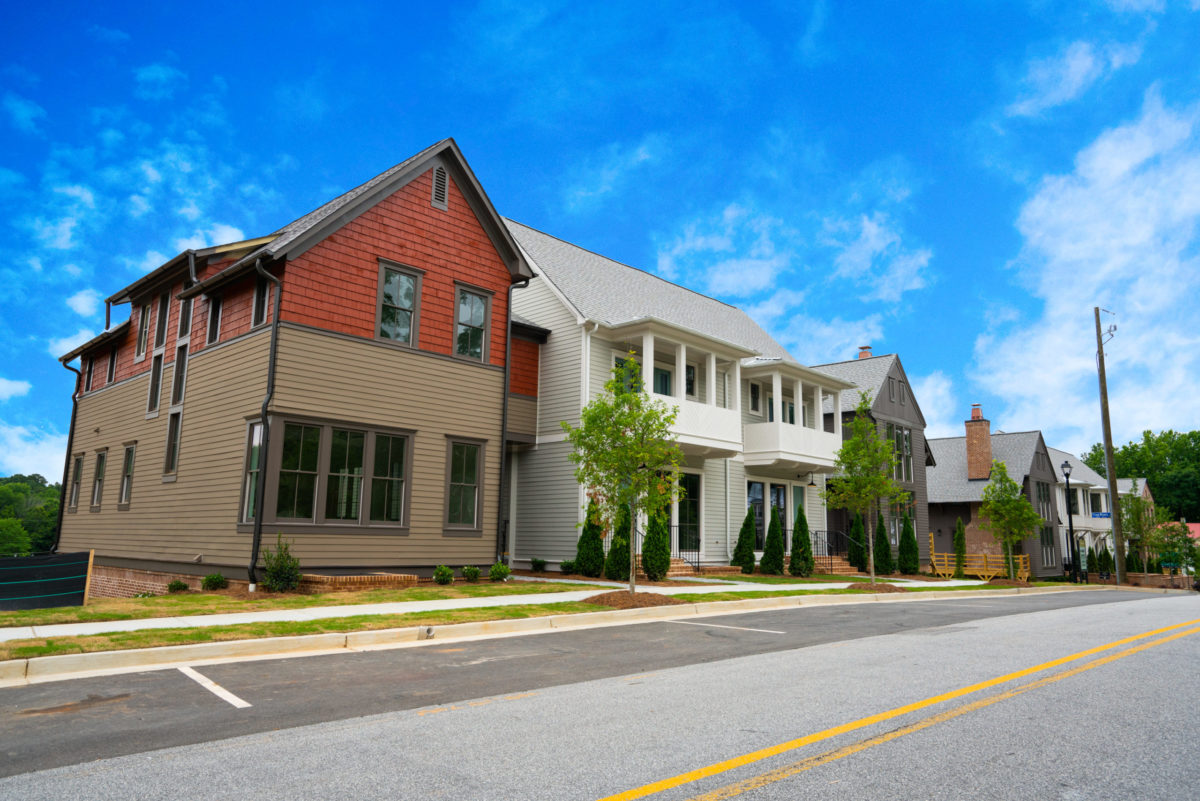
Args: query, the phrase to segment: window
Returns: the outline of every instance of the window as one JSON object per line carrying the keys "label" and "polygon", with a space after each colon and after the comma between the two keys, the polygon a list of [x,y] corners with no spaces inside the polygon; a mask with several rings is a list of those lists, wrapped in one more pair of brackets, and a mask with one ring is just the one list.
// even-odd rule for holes
{"label": "window", "polygon": [[[622,377],[624,381],[624,392],[634,392],[641,391],[640,384],[636,386],[632,376],[623,372],[627,361],[625,357],[614,357],[614,365],[617,369],[622,371]],[[637,364],[635,360],[634,364]]]}
{"label": "window", "polygon": [[106,384],[110,384],[115,381],[117,357],[118,355],[118,346],[114,345],[110,350],[106,378]]}
{"label": "window", "polygon": [[906,404],[907,396],[907,390],[905,382],[901,381],[899,384],[899,402],[902,406]]}
{"label": "window", "polygon": [[783,414],[784,422],[795,426],[795,403],[791,401],[783,401]]}
{"label": "window", "polygon": [[256,282],[252,313],[252,328],[262,324],[266,321],[267,313],[267,304],[270,293],[269,281],[265,278],[259,277]]}
{"label": "window", "polygon": [[258,505],[257,501],[258,475],[262,465],[262,443],[263,427],[261,422],[253,422],[249,425],[247,444],[246,473],[244,481],[242,519],[247,522],[252,521],[257,513]]}
{"label": "window", "polygon": [[144,356],[147,348],[150,317],[150,308],[148,304],[142,304],[139,308],[139,318],[138,331],[135,349],[135,357],[140,358]]}
{"label": "window", "polygon": [[157,354],[153,358],[147,407],[147,414],[155,413],[158,409],[161,391],[162,373],[162,366],[163,358],[162,354]]}
{"label": "window", "polygon": [[412,345],[416,345],[417,318],[420,278],[419,274],[389,266],[381,266],[379,291],[378,334],[380,338]]}
{"label": "window", "polygon": [[432,174],[432,184],[431,205],[435,208],[442,210],[448,209],[448,178],[447,173],[444,167],[439,165],[434,167]]}
{"label": "window", "polygon": [[402,524],[404,520],[407,437],[382,435],[375,436],[374,462],[372,474],[370,516],[371,521],[384,521]]}
{"label": "window", "polygon": [[158,307],[158,315],[156,323],[156,329],[154,347],[159,348],[165,346],[167,331],[167,319],[169,310],[170,294],[165,292],[160,295]]}
{"label": "window", "polygon": [[1068,513],[1073,516],[1080,515],[1079,504],[1078,489],[1073,489],[1067,494],[1068,508]]}
{"label": "window", "polygon": [[68,502],[68,507],[73,508],[77,508],[79,499],[81,486],[81,479],[84,459],[82,455],[74,457],[72,472],[72,478]]}
{"label": "window", "polygon": [[1043,566],[1054,566],[1056,563],[1053,528],[1050,526],[1045,526],[1041,528],[1040,537],[1040,541],[1042,552],[1042,558]]}
{"label": "window", "polygon": [[101,451],[96,454],[95,472],[93,482],[91,505],[92,509],[97,509],[101,506],[107,453],[106,451]]}
{"label": "window", "polygon": [[88,356],[86,366],[84,387],[84,391],[91,391],[93,383],[95,360],[94,356]]}
{"label": "window", "polygon": [[286,423],[284,427],[283,447],[280,467],[276,513],[279,518],[312,519],[314,513],[321,428],[295,423]]}
{"label": "window", "polygon": [[325,518],[331,520],[358,520],[360,512],[365,436],[363,432],[333,428],[332,432],[326,489]]}
{"label": "window", "polygon": [[163,472],[167,475],[174,475],[177,471],[181,430],[181,412],[174,412],[169,415],[164,468]]}
{"label": "window", "polygon": [[1101,513],[1104,511],[1103,506],[1102,495],[1099,493],[1091,493],[1091,511],[1094,513]]}
{"label": "window", "polygon": [[685,394],[690,397],[695,397],[697,393],[696,386],[696,367],[693,365],[686,365],[685,370]]}
{"label": "window", "polygon": [[672,372],[666,369],[655,367],[653,372],[654,384],[654,392],[661,395],[669,396],[673,395],[672,388]]}
{"label": "window", "polygon": [[452,441],[449,446],[449,470],[447,500],[447,516],[446,521],[448,526],[474,529],[479,527],[478,517],[479,477],[480,459],[482,447],[478,444]]}
{"label": "window", "polygon": [[913,481],[913,459],[912,436],[912,430],[906,428],[904,431],[904,454],[903,458],[904,466],[904,480],[909,482]]}
{"label": "window", "polygon": [[[182,339],[190,337],[191,330],[193,299],[180,300],[179,322],[177,334],[177,338]],[[182,289],[185,291],[192,287],[192,282],[188,280],[183,281]]]}
{"label": "window", "polygon": [[894,378],[888,377],[888,382],[889,400],[894,402],[896,399],[896,382]]}
{"label": "window", "polygon": [[458,291],[458,300],[456,311],[455,353],[460,356],[481,361],[484,360],[488,299],[483,295],[461,288]]}
{"label": "window", "polygon": [[206,333],[206,344],[213,344],[219,341],[220,331],[222,305],[222,299],[219,295],[208,298],[208,315]]}
{"label": "window", "polygon": [[126,445],[124,450],[118,500],[118,510],[123,507],[127,508],[130,502],[135,453],[135,445]]}
{"label": "window", "polygon": [[181,345],[177,348],[174,366],[171,401],[171,405],[177,405],[183,402],[185,389],[187,364],[188,358],[188,345]]}
{"label": "window", "polygon": [[749,412],[761,415],[761,389],[759,384],[750,381],[749,388]]}

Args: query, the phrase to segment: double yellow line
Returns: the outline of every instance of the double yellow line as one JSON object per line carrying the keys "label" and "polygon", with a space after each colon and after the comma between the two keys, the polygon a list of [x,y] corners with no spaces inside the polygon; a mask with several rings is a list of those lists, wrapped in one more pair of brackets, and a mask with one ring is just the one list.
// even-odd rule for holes
{"label": "double yellow line", "polygon": [[729,798],[880,744],[1012,697],[1165,643],[1200,632],[1200,619],[1157,629],[1082,651],[886,711],[769,747],[758,750],[606,797],[599,801],[626,801],[641,798],[773,757],[971,694],[1160,635],[1167,636],[1113,653],[1063,672],[946,711],[896,730],[800,761],[697,797],[694,801],[712,801]]}

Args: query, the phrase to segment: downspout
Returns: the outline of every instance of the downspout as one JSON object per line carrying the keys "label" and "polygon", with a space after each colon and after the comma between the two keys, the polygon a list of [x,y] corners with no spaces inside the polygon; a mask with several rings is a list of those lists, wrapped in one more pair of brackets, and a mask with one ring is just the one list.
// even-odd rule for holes
{"label": "downspout", "polygon": [[[499,491],[497,511],[496,562],[501,561],[502,554],[501,547],[502,538],[506,533],[504,516],[500,514],[506,497],[508,476],[507,471],[507,430],[511,365],[512,320],[513,290],[527,287],[531,279],[524,279],[519,282],[510,285],[507,300],[506,338],[501,427]],[[510,551],[508,563],[511,568],[515,554]]]}
{"label": "downspout", "polygon": [[82,378],[81,371],[65,363],[62,363],[65,368],[76,374],[75,388],[72,394],[72,412],[67,444],[62,483],[60,494],[60,505],[58,511],[54,542],[50,550],[53,554],[57,552],[60,539],[68,489],[68,481],[71,462],[74,434],[76,423],[78,399],[78,392]]}
{"label": "downspout", "polygon": [[199,282],[195,270],[195,249],[188,249],[188,264],[189,276],[192,286]]}
{"label": "downspout", "polygon": [[255,492],[256,504],[250,561],[248,567],[249,592],[254,592],[256,588],[256,566],[260,550],[265,502],[264,498],[268,463],[270,426],[268,420],[268,407],[273,398],[282,290],[282,281],[263,268],[259,257],[255,262],[255,271],[262,277],[275,285],[275,294],[269,351],[266,394],[263,399],[260,412],[260,422],[262,426],[262,438],[260,446],[260,460]]}

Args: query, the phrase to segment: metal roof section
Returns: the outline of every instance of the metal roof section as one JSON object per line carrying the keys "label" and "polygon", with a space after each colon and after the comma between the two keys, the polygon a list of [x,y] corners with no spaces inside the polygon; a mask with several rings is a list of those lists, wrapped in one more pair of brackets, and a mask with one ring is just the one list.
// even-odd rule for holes
{"label": "metal roof section", "polygon": [[[982,501],[983,491],[989,480],[967,480],[966,436],[927,440],[927,446],[934,456],[936,464],[926,469],[928,503],[957,503]],[[993,458],[1005,464],[1012,479],[1020,484],[1028,474],[1033,462],[1033,457],[1041,437],[1039,431],[991,434]]]}
{"label": "metal roof section", "polygon": [[127,320],[110,328],[64,355],[58,358],[65,365],[85,352],[110,340],[116,339],[124,334],[131,324],[131,320]]}

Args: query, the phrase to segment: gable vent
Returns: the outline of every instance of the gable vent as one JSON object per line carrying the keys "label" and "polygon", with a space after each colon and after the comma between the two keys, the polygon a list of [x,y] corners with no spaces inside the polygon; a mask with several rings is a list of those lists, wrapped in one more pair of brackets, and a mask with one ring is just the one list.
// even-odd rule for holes
{"label": "gable vent", "polygon": [[433,171],[432,192],[432,206],[442,210],[446,210],[448,206],[447,201],[448,190],[447,181],[447,174],[445,168],[441,166],[436,166]]}

